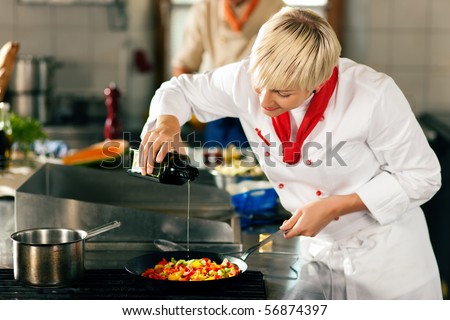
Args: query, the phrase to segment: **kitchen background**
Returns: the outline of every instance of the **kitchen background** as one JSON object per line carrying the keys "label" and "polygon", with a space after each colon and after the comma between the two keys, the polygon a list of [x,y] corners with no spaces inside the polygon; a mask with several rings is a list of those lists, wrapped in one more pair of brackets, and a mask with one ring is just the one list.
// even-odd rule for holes
{"label": "kitchen background", "polygon": [[[49,121],[68,122],[71,117],[81,122],[87,119],[101,121],[106,115],[103,92],[110,82],[115,82],[122,94],[121,107],[126,129],[133,131],[139,130],[145,118],[150,100],[159,83],[169,77],[168,66],[171,54],[178,48],[185,14],[191,1],[160,0],[131,0],[126,1],[108,0],[2,0],[0,15],[0,44],[14,39],[21,43],[20,53],[54,57],[58,64],[54,71],[54,100]],[[341,39],[344,48],[343,55],[387,73],[395,79],[407,97],[416,115],[428,110],[445,110],[450,108],[450,21],[447,16],[450,11],[450,0],[342,0]],[[310,1],[321,11],[320,3],[327,1]],[[73,3],[66,6],[60,3]]]}
{"label": "kitchen background", "polygon": [[[146,118],[151,97],[161,82],[170,77],[170,58],[180,45],[182,36],[181,32],[189,6],[194,0],[2,0],[0,7],[0,46],[8,41],[15,40],[20,43],[20,55],[30,54],[39,57],[51,57],[56,62],[51,83],[51,97],[46,115],[38,114],[44,123],[45,129],[51,138],[64,140],[72,148],[82,147],[102,140],[106,111],[104,89],[112,83],[116,84],[121,93],[120,108],[124,130],[137,136]],[[368,65],[393,77],[405,94],[418,118],[426,112],[450,112],[450,35],[450,0],[327,0],[285,0],[290,5],[310,6],[322,14],[331,14],[343,45],[343,56]],[[445,143],[438,139],[431,139],[442,165],[443,173],[443,187],[426,207],[433,242],[442,273],[444,294],[447,298],[447,284],[450,280],[450,238],[447,227],[450,223],[447,213],[450,209],[450,192],[446,183],[450,178],[450,171],[446,164],[450,162],[450,124],[444,128]],[[450,121],[450,116],[440,118]]]}

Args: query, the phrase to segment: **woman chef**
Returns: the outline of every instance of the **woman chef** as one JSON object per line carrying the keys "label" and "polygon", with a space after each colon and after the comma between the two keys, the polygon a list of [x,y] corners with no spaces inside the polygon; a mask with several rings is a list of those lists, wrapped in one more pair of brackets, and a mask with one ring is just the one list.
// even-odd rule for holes
{"label": "woman chef", "polygon": [[438,268],[430,242],[425,218],[420,206],[431,198],[440,187],[440,166],[403,94],[391,78],[348,59],[340,58],[341,47],[333,30],[325,20],[311,11],[285,7],[268,21],[261,29],[249,59],[219,68],[209,73],[174,78],[162,85],[151,102],[149,117],[142,131],[141,156],[142,173],[152,173],[154,161],[160,162],[169,149],[178,148],[180,127],[194,115],[201,121],[206,122],[219,117],[239,117],[253,151],[257,155],[260,165],[278,193],[283,206],[293,214],[281,227],[282,231],[287,229],[286,238],[301,236],[301,254],[307,259],[318,260],[345,274],[346,299],[442,299]]}

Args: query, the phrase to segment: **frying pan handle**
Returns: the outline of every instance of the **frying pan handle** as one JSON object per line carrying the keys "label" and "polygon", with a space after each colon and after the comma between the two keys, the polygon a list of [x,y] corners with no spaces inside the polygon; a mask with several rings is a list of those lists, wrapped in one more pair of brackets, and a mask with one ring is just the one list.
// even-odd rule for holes
{"label": "frying pan handle", "polygon": [[249,255],[262,246],[271,241],[279,235],[287,233],[290,230],[278,230],[277,232],[273,233],[269,236],[255,245],[249,248],[242,254],[241,259],[245,261]]}
{"label": "frying pan handle", "polygon": [[87,235],[84,240],[87,240],[100,234],[107,231],[111,230],[120,226],[122,222],[118,221],[113,221],[102,226],[92,229],[88,231]]}

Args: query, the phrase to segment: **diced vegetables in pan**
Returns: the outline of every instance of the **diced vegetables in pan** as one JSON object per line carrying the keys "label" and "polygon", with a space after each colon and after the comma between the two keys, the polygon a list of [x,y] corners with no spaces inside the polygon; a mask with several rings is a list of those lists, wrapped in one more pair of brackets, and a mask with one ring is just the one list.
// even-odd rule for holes
{"label": "diced vegetables in pan", "polygon": [[145,270],[141,275],[148,278],[161,280],[184,281],[195,281],[214,280],[232,277],[237,275],[241,272],[238,267],[227,259],[226,258],[219,264],[207,258],[186,260],[182,259],[177,260],[172,257],[170,261],[168,261],[164,258],[152,268]]}

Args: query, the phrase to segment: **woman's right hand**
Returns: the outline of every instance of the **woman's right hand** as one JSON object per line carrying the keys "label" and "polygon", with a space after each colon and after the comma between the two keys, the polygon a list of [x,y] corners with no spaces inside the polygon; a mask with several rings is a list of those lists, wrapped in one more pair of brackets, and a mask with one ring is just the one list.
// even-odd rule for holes
{"label": "woman's right hand", "polygon": [[181,129],[178,119],[172,115],[163,115],[158,117],[156,124],[156,128],[146,133],[141,142],[139,150],[140,159],[140,166],[142,175],[151,174],[153,171],[155,161],[158,163],[162,162],[169,151],[175,150],[181,153],[184,146],[182,142],[180,133]]}
{"label": "woman's right hand", "polygon": [[343,195],[332,195],[328,197],[312,201],[296,210],[291,218],[285,221],[280,228],[281,230],[288,231],[284,236],[288,239],[300,235],[314,237],[325,227],[334,220],[339,220],[340,217],[344,215],[359,211],[366,211],[368,210],[366,206],[362,201],[358,194],[354,193],[353,194]]}

